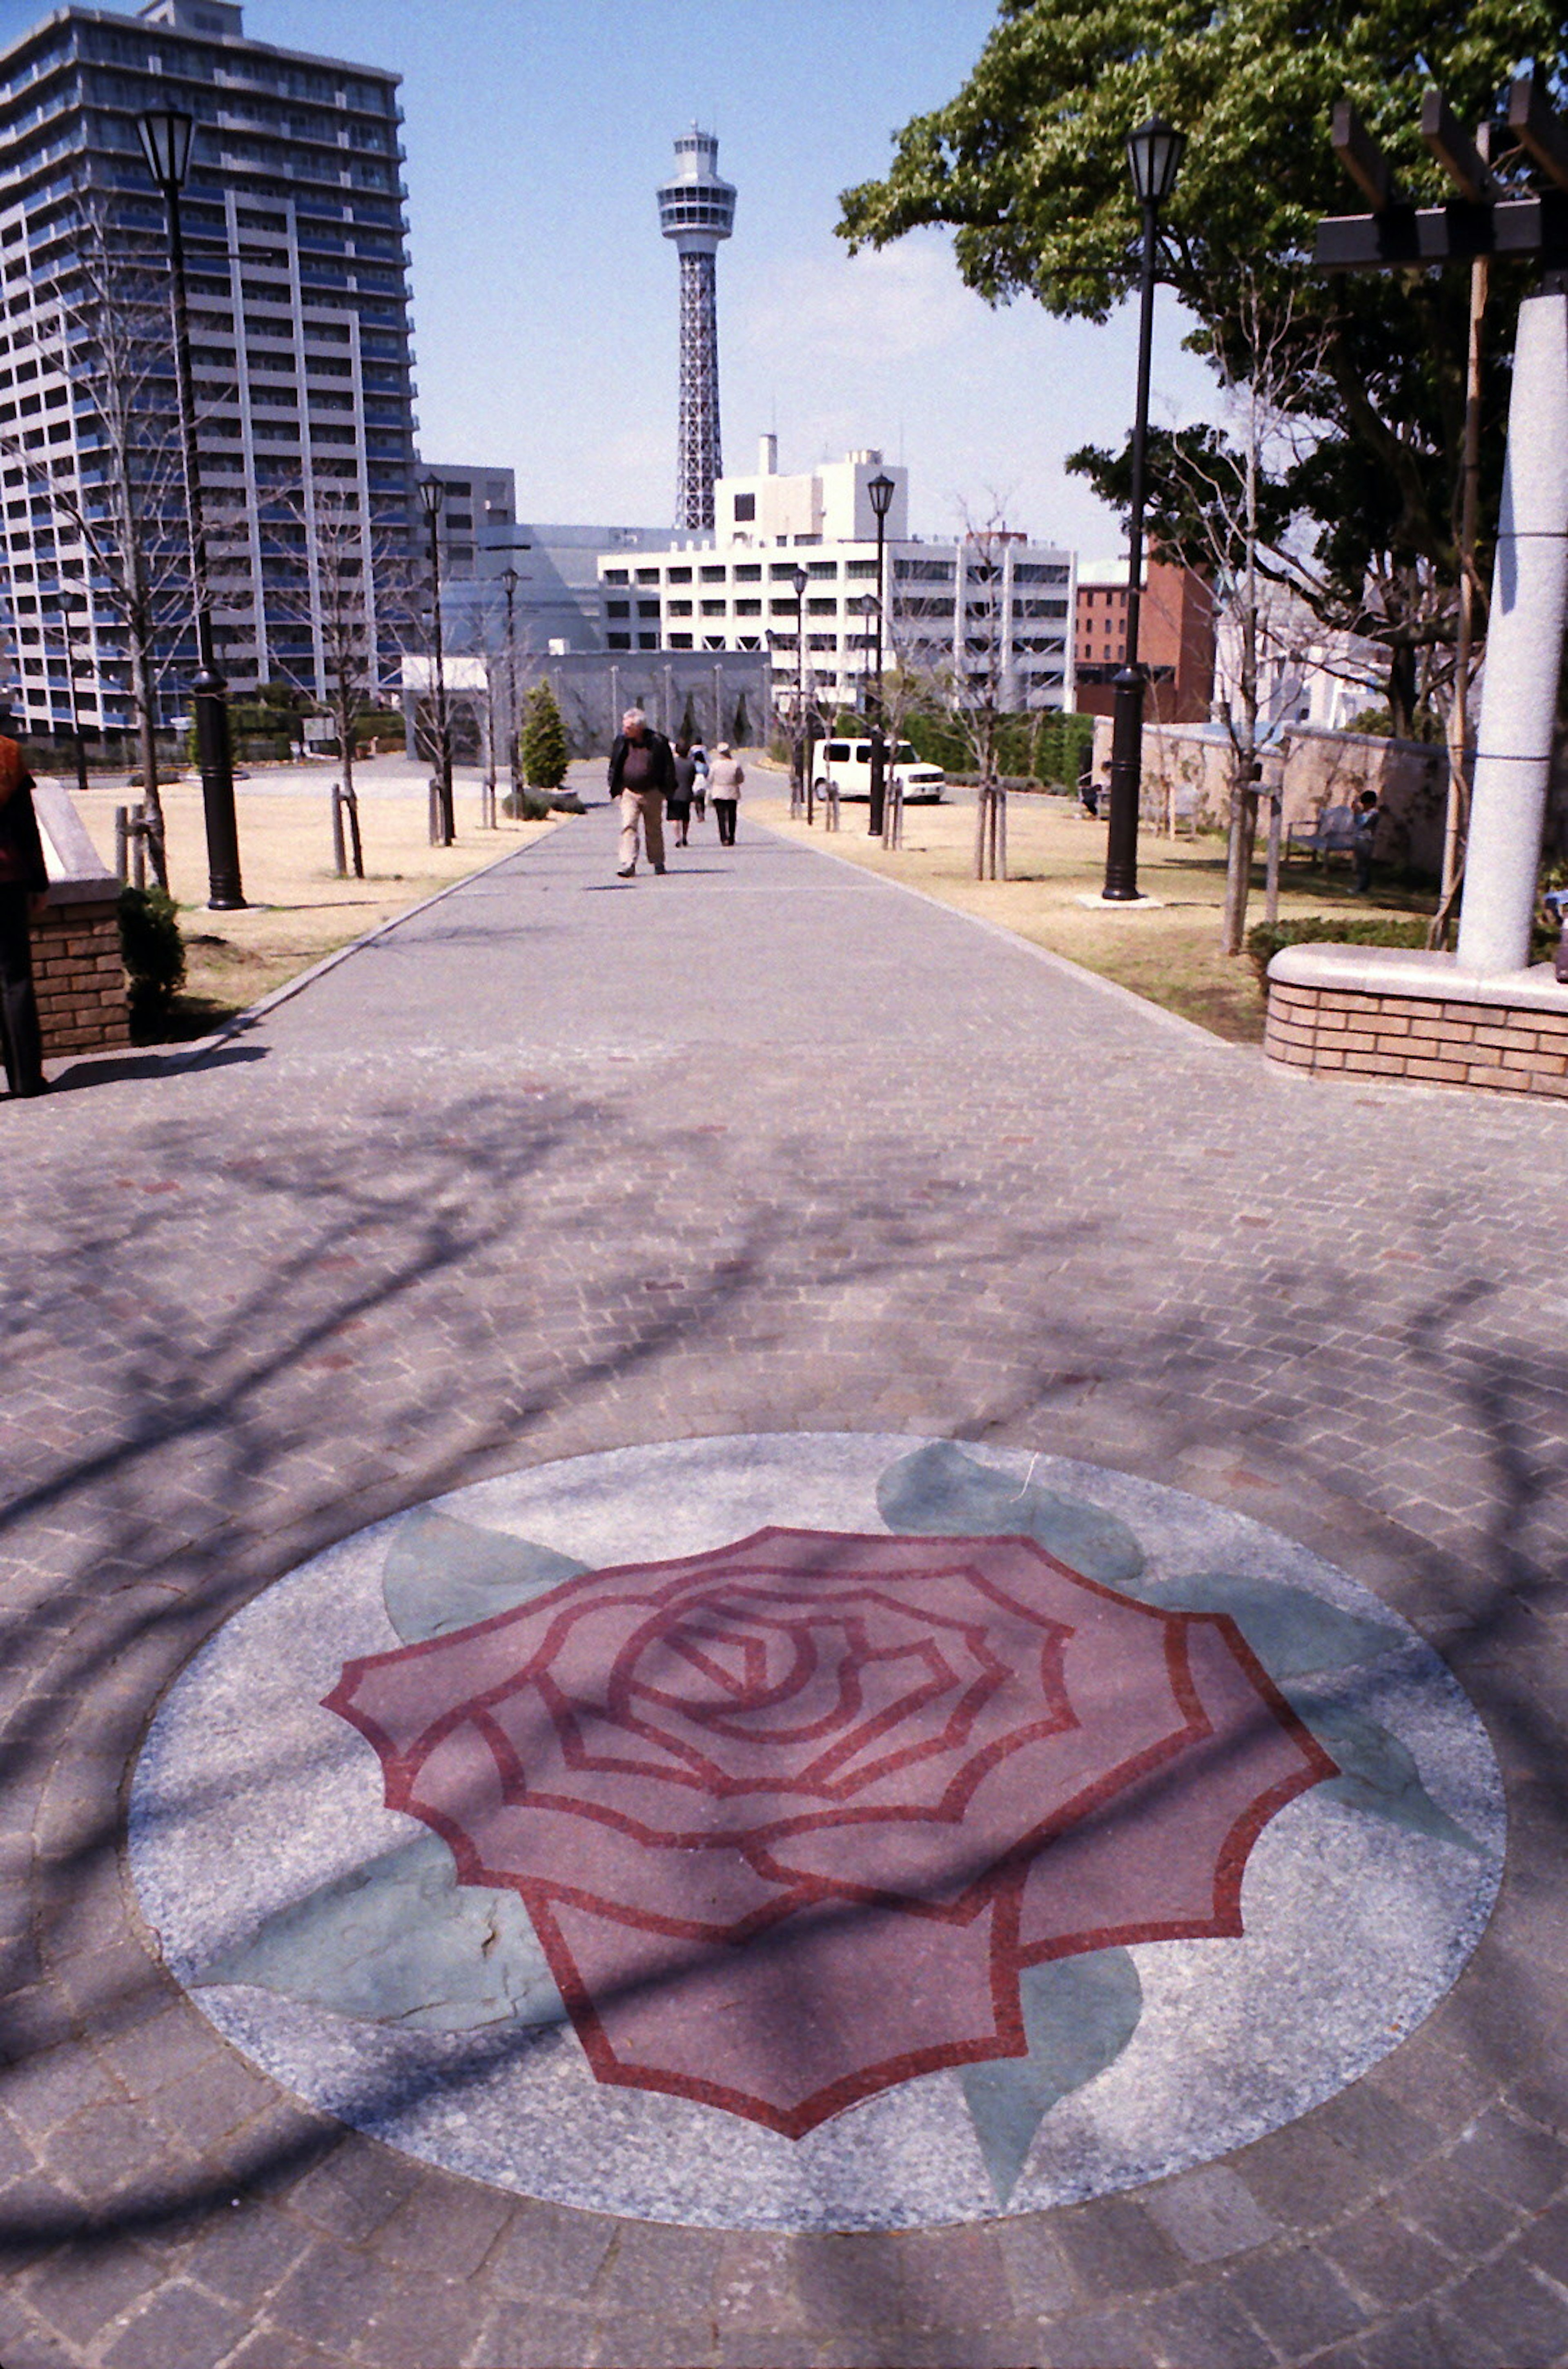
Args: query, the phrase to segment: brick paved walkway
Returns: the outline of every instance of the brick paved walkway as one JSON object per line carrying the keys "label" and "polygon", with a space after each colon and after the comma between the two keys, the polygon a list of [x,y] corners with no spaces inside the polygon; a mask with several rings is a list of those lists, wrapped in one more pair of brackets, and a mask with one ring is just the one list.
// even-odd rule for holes
{"label": "brick paved walkway", "polygon": [[[1568,2361],[1568,2272],[1562,1636],[1568,1289],[1561,1260],[1568,1123],[1560,1108],[1294,1081],[917,899],[746,828],[732,856],[703,839],[666,880],[617,887],[602,811],[462,887],[191,1067],[155,1054],[80,1068],[49,1102],[0,1107],[6,1278],[4,2029],[0,2213],[13,2263],[0,2309],[4,2368],[217,2369],[231,2364],[823,2363],[1519,2364]],[[1488,1938],[1440,2011],[1360,2085],[1230,2159],[1152,2188],[1041,2216],[908,2236],[795,2239],[643,2226],[533,2204],[425,2169],[301,2108],[232,2054],[160,1971],[128,1894],[120,1853],[125,1770],[159,1695],[200,1640],[244,1598],[333,1539],[457,1483],[525,1462],[667,1436],[794,1429],[906,1429],[1079,1454],[1210,1494],[1321,1549],[1407,1614],[1447,1654],[1487,1721],[1511,1789],[1510,1873]]]}

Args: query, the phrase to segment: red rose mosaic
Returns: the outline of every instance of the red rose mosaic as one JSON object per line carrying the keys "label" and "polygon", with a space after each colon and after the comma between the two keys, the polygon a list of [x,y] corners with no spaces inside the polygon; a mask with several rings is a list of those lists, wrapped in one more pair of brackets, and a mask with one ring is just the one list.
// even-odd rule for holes
{"label": "red rose mosaic", "polygon": [[669,1562],[593,1572],[471,1628],[348,1665],[327,1704],[356,1726],[383,1757],[388,1804],[420,1818],[449,1842],[464,1883],[515,1888],[525,1903],[598,2078],[697,2100],[796,2137],[858,2100],[933,2068],[1025,2053],[1017,1977],[1027,1963],[1120,1944],[1240,1934],[1242,1876],[1252,1844],[1277,1810],[1336,1769],[1272,1685],[1228,1616],[1159,1611],[1080,1576],[1025,1538],[878,1538],[768,1528],[730,1546]]}

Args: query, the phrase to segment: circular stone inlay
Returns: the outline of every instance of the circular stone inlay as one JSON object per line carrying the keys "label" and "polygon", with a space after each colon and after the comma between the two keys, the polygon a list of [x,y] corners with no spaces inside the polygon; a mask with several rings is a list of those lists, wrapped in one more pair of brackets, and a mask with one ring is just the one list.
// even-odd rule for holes
{"label": "circular stone inlay", "polygon": [[1242,2146],[1355,2080],[1416,2025],[1454,1981],[1490,1914],[1505,1846],[1501,1781],[1482,1728],[1442,1661],[1375,1596],[1277,1533],[1173,1490],[1060,1459],[870,1435],[790,1435],[666,1444],[578,1459],[477,1484],[361,1533],[286,1577],[226,1624],[171,1690],[139,1761],[130,1824],[133,1879],[171,1967],[217,2028],[281,2084],[394,2146],[507,2189],[620,2214],[709,2226],[833,2229],[921,2226],[1037,2209],[1156,2179]]}

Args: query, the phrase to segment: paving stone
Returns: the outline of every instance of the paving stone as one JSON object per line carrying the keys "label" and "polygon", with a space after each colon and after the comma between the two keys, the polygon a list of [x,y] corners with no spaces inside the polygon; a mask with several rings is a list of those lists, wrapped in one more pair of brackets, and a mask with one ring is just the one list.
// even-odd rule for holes
{"label": "paving stone", "polygon": [[1171,2286],[1180,2276],[1184,2266],[1179,2257],[1141,2203],[1117,2195],[1054,2215],[1052,2230],[1073,2272],[1091,2295],[1098,2297]]}
{"label": "paving stone", "polygon": [[84,2345],[161,2280],[158,2263],[139,2249],[127,2247],[109,2251],[65,2251],[29,2278],[25,2288],[29,2304],[50,2326],[74,2342]]}
{"label": "paving stone", "polygon": [[1448,2316],[1478,2359],[1508,2363],[1512,2369],[1553,2369],[1568,2353],[1568,2295],[1536,2273],[1516,2252],[1470,2273],[1445,2301]]}
{"label": "paving stone", "polygon": [[1368,2214],[1321,2240],[1323,2256],[1369,2305],[1381,2310],[1411,2303],[1448,2283],[1455,2271],[1452,2258],[1431,2239],[1393,2221],[1386,2210]]}
{"label": "paving stone", "polygon": [[486,2329],[469,2355],[471,2369],[585,2369],[596,2323],[589,2314],[575,2314],[546,2303],[526,2306],[509,2302],[491,2308]]}
{"label": "paving stone", "polygon": [[339,2143],[327,2158],[289,2182],[283,2194],[288,2209],[341,2238],[363,2242],[385,2225],[398,2207],[419,2190],[419,2174],[411,2162],[386,2150],[363,2148],[352,2143]]}
{"label": "paving stone", "polygon": [[578,2302],[588,2294],[604,2263],[618,2226],[608,2218],[535,2203],[516,2213],[497,2240],[486,2264],[487,2283],[503,2295],[524,2295],[548,2301]]}
{"label": "paving stone", "polygon": [[260,2305],[313,2242],[311,2230],[266,2205],[251,2203],[231,2211],[198,2234],[184,2266],[190,2280],[224,2298],[253,2310]]}
{"label": "paving stone", "polygon": [[242,2340],[247,2327],[244,2316],[177,2281],[166,2284],[132,2319],[104,2356],[108,2369],[171,2369],[171,2364],[218,2362]]}
{"label": "paving stone", "polygon": [[1184,2287],[1164,2295],[1148,2308],[1159,2360],[1170,2369],[1273,2369],[1278,2355],[1230,2296],[1221,2283]]}
{"label": "paving stone", "polygon": [[1211,2263],[1261,2245],[1280,2234],[1280,2224],[1262,2209],[1242,2179],[1225,2166],[1204,2168],[1147,2191],[1139,2199],[1142,2208],[1189,2262]]}
{"label": "paving stone", "polygon": [[1288,2252],[1276,2251],[1231,2265],[1228,2277],[1229,2293],[1286,2359],[1297,2359],[1361,2331],[1368,2316],[1324,2259],[1310,2249],[1299,2249]]}
{"label": "paving stone", "polygon": [[470,2275],[479,2268],[517,2211],[512,2199],[494,2190],[436,2174],[420,2184],[375,2231],[370,2242],[375,2254],[398,2266],[448,2277]]}
{"label": "paving stone", "polygon": [[1156,2332],[1150,2320],[1130,2310],[1103,2310],[1052,2320],[1042,2325],[1039,2340],[1039,2369],[1155,2369],[1160,2360]]}
{"label": "paving stone", "polygon": [[1453,2257],[1475,2259],[1491,2252],[1517,2224],[1520,2211],[1465,2177],[1448,2157],[1429,2162],[1399,2186],[1398,2203],[1402,2219],[1426,2232]]}
{"label": "paving stone", "polygon": [[1473,2123],[1451,2151],[1449,2160],[1459,2173],[1507,2201],[1536,2209],[1558,2192],[1568,2177],[1568,2148],[1558,2139],[1516,2121],[1500,2106],[1492,2108]]}
{"label": "paving stone", "polygon": [[1082,2299],[1047,2217],[1003,2222],[997,2230],[997,2242],[1014,2304],[1019,2312],[1041,2316],[1068,2309]]}
{"label": "paving stone", "polygon": [[489,2300],[479,2284],[431,2276],[403,2281],[383,2295],[361,2341],[365,2356],[382,2369],[430,2369],[430,2363],[465,2362],[490,2316]]}

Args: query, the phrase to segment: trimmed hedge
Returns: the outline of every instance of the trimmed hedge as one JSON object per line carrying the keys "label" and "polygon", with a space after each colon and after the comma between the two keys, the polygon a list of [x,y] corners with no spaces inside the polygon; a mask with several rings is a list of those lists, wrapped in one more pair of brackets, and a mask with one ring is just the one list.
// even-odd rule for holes
{"label": "trimmed hedge", "polygon": [[174,899],[161,887],[139,888],[128,886],[120,891],[117,906],[121,957],[129,980],[128,1002],[134,1032],[154,1027],[166,1017],[186,978],[185,950]]}
{"label": "trimmed hedge", "polygon": [[1339,943],[1361,945],[1410,948],[1425,948],[1430,922],[1425,916],[1388,917],[1379,921],[1325,917],[1257,924],[1246,933],[1245,945],[1258,979],[1261,993],[1266,998],[1268,965],[1276,953],[1290,945],[1313,943]]}

